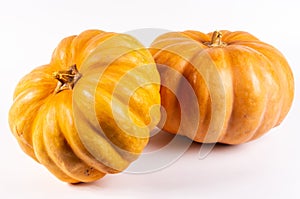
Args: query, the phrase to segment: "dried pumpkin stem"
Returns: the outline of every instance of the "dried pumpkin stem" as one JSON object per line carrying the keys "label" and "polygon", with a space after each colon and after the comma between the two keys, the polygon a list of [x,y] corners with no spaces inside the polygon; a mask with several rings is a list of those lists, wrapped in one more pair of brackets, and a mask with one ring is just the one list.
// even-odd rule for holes
{"label": "dried pumpkin stem", "polygon": [[77,65],[72,65],[69,70],[65,70],[56,72],[53,73],[53,77],[58,80],[57,86],[54,92],[54,93],[58,93],[64,90],[72,90],[77,81],[80,79],[81,75],[78,70],[76,66]]}
{"label": "dried pumpkin stem", "polygon": [[218,31],[214,31],[212,35],[211,42],[207,42],[206,45],[210,47],[220,47],[228,45],[222,41],[222,32]]}

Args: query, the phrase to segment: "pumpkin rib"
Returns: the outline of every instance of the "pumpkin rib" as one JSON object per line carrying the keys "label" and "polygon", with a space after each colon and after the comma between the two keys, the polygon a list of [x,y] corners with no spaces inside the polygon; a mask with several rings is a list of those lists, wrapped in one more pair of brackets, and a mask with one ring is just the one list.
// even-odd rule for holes
{"label": "pumpkin rib", "polygon": [[[102,110],[99,111],[98,115],[96,115],[100,123],[96,125],[92,123],[87,119],[85,119],[86,122],[90,124],[91,128],[92,131],[97,132],[98,136],[103,140],[108,144],[106,148],[106,150],[110,149],[110,153],[113,153],[115,157],[118,157],[118,162],[123,162],[122,165],[128,165],[129,160],[122,156],[123,154],[121,152],[125,150],[120,150],[120,146],[112,141],[110,137],[108,135],[110,134],[110,130],[108,130],[104,127],[109,126],[116,126],[114,122],[114,119],[111,114],[107,115],[107,110],[110,104],[110,99],[105,99],[107,100],[102,100],[97,103],[101,104]],[[103,160],[99,160],[99,161],[104,163],[104,165],[108,164],[108,160],[107,160],[101,159]],[[115,167],[111,167],[113,168],[115,174],[116,170],[118,173],[120,170]],[[102,92],[98,91],[104,95],[109,95],[109,93],[105,94],[104,93],[108,91],[103,90]],[[123,133],[122,131],[118,130],[117,130],[116,134],[119,133]],[[126,149],[125,152],[126,154]]]}
{"label": "pumpkin rib", "polygon": [[[72,148],[70,147],[61,131],[61,128],[58,121],[51,118],[62,117],[56,110],[57,106],[59,111],[63,107],[67,105],[65,103],[61,103],[62,99],[69,99],[70,92],[63,92],[53,95],[45,105],[43,105],[47,107],[45,117],[48,120],[47,125],[44,125],[43,134],[44,141],[47,143],[45,147],[49,156],[60,169],[69,176],[81,182],[87,182],[94,181],[104,176],[104,174],[99,172],[84,162],[75,155]],[[68,125],[68,122],[62,125]],[[71,120],[74,118],[70,118]]]}
{"label": "pumpkin rib", "polygon": [[86,49],[89,44],[91,43],[94,38],[95,37],[104,33],[103,31],[99,30],[88,30],[81,33],[75,37],[74,38],[70,44],[70,48],[72,49],[73,59],[77,60],[72,64],[74,64],[81,65],[76,58],[79,57],[83,57],[82,53],[82,49]]}
{"label": "pumpkin rib", "polygon": [[[102,116],[106,116],[108,112],[109,108],[109,102],[104,107],[103,101],[108,94],[105,94],[102,90],[102,92],[98,90],[92,100],[88,96],[85,101],[81,100],[81,104],[77,104],[73,102],[73,109],[74,109],[73,113],[75,113],[74,117],[76,117],[75,123],[75,127],[77,131],[87,131],[85,136],[89,136],[92,134],[97,134],[97,142],[99,143],[92,151],[87,149],[88,153],[98,161],[104,170],[105,172],[112,173],[117,173],[119,172],[128,166],[129,162],[123,158],[116,149],[115,146],[111,145],[111,141],[107,137],[103,131],[103,127],[98,122],[102,123],[103,122],[105,123],[111,121],[112,119],[107,120],[107,119],[103,120]],[[93,114],[87,112],[87,110],[81,109],[75,107],[89,107],[92,102],[94,98],[97,99],[95,106],[95,111],[97,104],[101,104],[101,108],[97,113],[94,117],[90,118]],[[86,84],[77,84],[75,89],[88,90],[84,88],[92,83],[86,82]],[[82,141],[90,138],[83,138],[82,135],[78,135],[81,142],[84,147],[87,148],[86,145],[87,144]],[[115,159],[118,164],[114,165],[109,164],[112,157]],[[78,86],[84,86],[84,87],[78,88]],[[96,117],[97,117],[97,121],[94,121]],[[103,155],[99,158],[99,154]],[[97,94],[102,94],[98,97]],[[108,125],[112,125],[111,123]]]}
{"label": "pumpkin rib", "polygon": [[[121,101],[116,97],[114,97],[113,103],[117,108],[118,106],[117,112],[114,113],[118,115],[113,115],[113,111],[105,118],[101,117],[101,113],[102,111],[99,112],[99,117],[103,119],[102,121],[100,118],[100,123],[103,125],[99,125],[104,128],[108,123],[112,122],[111,126],[116,126],[119,132],[118,133],[119,136],[123,136],[127,137],[128,135],[128,140],[133,137],[138,135],[135,135],[135,130],[140,127],[138,127],[134,125],[131,125],[128,127],[132,129],[132,131],[128,133],[127,130],[129,129],[124,129],[127,131],[123,131],[120,127],[114,120],[115,117],[118,117],[119,124],[122,124],[122,121],[130,120],[130,118],[126,114],[130,115],[130,109],[126,109],[127,105],[124,106],[122,101]],[[123,139],[119,140],[115,140],[116,137],[107,132],[104,131],[105,136],[111,143],[112,141],[112,147],[114,147],[116,151],[120,153],[124,152],[126,153],[131,152],[135,153],[136,152],[138,153],[142,151],[138,150],[140,151],[133,150],[136,149],[136,146],[127,142],[125,143],[121,143]],[[108,108],[111,103],[111,99],[106,99],[100,104],[106,104]],[[101,93],[108,92],[108,91],[103,88]],[[142,137],[146,136],[143,133]],[[136,143],[136,145],[141,145],[137,143]],[[129,122],[132,123],[132,121]]]}
{"label": "pumpkin rib", "polygon": [[[177,35],[180,33],[172,32],[171,33],[167,33],[164,35],[162,35],[155,39],[152,43],[150,49],[155,49],[159,52],[155,53],[158,54],[161,52],[166,51],[171,48],[175,46],[179,46],[180,44],[180,48],[184,48],[183,44],[187,45],[190,44],[196,44],[200,46],[202,47],[200,48],[206,48],[206,46],[199,42],[193,40],[187,35],[183,34]],[[153,54],[151,55],[155,57],[155,54],[151,53]],[[172,36],[169,36],[170,35]]]}
{"label": "pumpkin rib", "polygon": [[14,92],[13,96],[13,100],[16,100],[17,97],[22,98],[18,96],[26,90],[31,88],[32,87],[31,84],[35,86],[35,89],[38,89],[42,87],[48,87],[48,89],[43,92],[53,93],[52,92],[52,87],[56,87],[50,85],[54,85],[51,80],[52,80],[52,78],[49,74],[44,72],[43,70],[46,70],[48,66],[49,65],[43,65],[33,70],[28,74],[23,77],[18,83]]}
{"label": "pumpkin rib", "polygon": [[[209,48],[201,49],[197,52],[195,52],[193,57],[191,58],[182,72],[183,76],[188,80],[197,96],[197,104],[192,106],[199,106],[199,117],[198,128],[197,133],[195,137],[188,135],[192,139],[199,142],[207,142],[208,139],[219,140],[223,137],[226,132],[227,124],[230,117],[231,112],[231,108],[226,108],[224,117],[223,122],[223,130],[217,133],[211,137],[210,134],[212,127],[210,127],[212,120],[214,116],[212,112],[213,101],[212,101],[209,88],[206,81],[211,81],[209,80],[204,80],[203,74],[201,74],[201,68],[208,67],[202,64],[209,64],[211,68],[212,66],[219,70],[214,71],[219,73],[221,79],[230,79],[230,73],[224,72],[218,68],[226,68],[227,65],[226,62],[220,61],[221,62],[216,62],[214,57],[224,57],[225,51],[220,48],[218,52],[214,51]],[[229,106],[232,101],[231,93],[230,91],[232,86],[227,84],[223,84],[223,88],[227,91],[225,96],[225,103]],[[179,96],[183,96],[185,95],[188,97],[182,101],[184,102],[189,101],[189,96],[191,95],[178,93]],[[209,63],[205,62],[197,61],[201,56],[203,60],[210,59]],[[185,89],[181,89],[183,93],[185,92]],[[223,80],[224,83],[228,81]],[[186,135],[188,133],[183,133]]]}
{"label": "pumpkin rib", "polygon": [[[253,43],[243,43],[243,45],[249,46],[249,47],[254,49],[259,52],[263,53],[264,56],[271,62],[273,67],[274,67],[274,72],[276,72],[276,74],[280,76],[279,80],[281,83],[281,87],[284,87],[280,93],[285,91],[288,90],[287,95],[280,95],[284,98],[288,98],[283,102],[281,114],[277,122],[277,125],[279,125],[285,117],[287,114],[292,103],[294,96],[294,81],[293,74],[291,70],[288,66],[288,63],[280,52],[272,46],[268,44],[261,42],[255,42]],[[275,52],[276,56],[272,56]],[[276,59],[273,58],[276,57]],[[276,61],[275,63],[273,62]]]}
{"label": "pumpkin rib", "polygon": [[[184,61],[180,62],[180,69],[179,67],[172,70],[169,66],[176,60],[171,58],[173,56],[159,56],[159,54],[163,52],[165,53],[174,55],[174,57],[179,56],[174,53],[167,50],[169,46],[164,49],[160,49],[155,47],[151,47],[151,51],[153,54],[153,56],[156,61],[158,69],[162,77],[167,75],[165,74],[172,74],[169,76],[171,76],[173,80],[177,80],[181,78],[180,73],[186,66],[187,62],[188,61],[184,59]],[[174,108],[180,103],[175,95],[176,90],[175,90],[171,88],[176,88],[176,86],[172,87],[169,87],[172,85],[168,85],[168,81],[163,80],[162,78],[162,85],[160,91],[162,98],[161,98],[163,106],[164,109],[167,110],[167,115],[177,115],[179,116],[174,118],[180,118],[181,113],[180,109]],[[166,130],[170,132],[177,132],[179,127],[179,122],[175,122],[175,124],[178,123],[178,125],[174,125],[174,121],[166,120],[164,124],[159,123],[161,124],[159,126],[164,125],[165,129]],[[155,57],[158,56],[160,57]],[[163,63],[165,64],[160,64]],[[176,82],[178,81],[173,81]]]}
{"label": "pumpkin rib", "polygon": [[[270,80],[271,77],[274,83],[273,85],[269,87],[270,89],[268,90],[269,96],[268,94],[269,99],[267,104],[266,105],[266,109],[268,110],[264,115],[263,123],[261,125],[257,130],[256,133],[251,139],[252,140],[256,139],[263,135],[263,134],[279,124],[278,122],[279,122],[281,116],[284,109],[285,97],[286,96],[281,94],[285,91],[284,90],[281,86],[283,82],[280,76],[281,76],[274,68],[274,64],[272,64],[272,60],[268,57],[263,54],[263,56],[266,60],[266,63],[269,63],[269,71],[265,72],[265,74],[269,74],[272,73],[272,76],[269,76],[269,78],[264,78]],[[269,117],[273,119],[273,121],[267,122]]]}
{"label": "pumpkin rib", "polygon": [[[255,134],[257,130],[263,121],[264,115],[266,108],[267,101],[268,95],[261,94],[269,91],[260,85],[264,85],[265,84],[259,81],[265,81],[259,77],[263,74],[259,69],[255,69],[255,65],[248,67],[244,67],[245,60],[241,60],[241,56],[244,56],[244,59],[251,63],[251,59],[256,61],[257,53],[249,51],[251,49],[246,49],[247,53],[243,51],[239,46],[238,50],[234,51],[232,49],[228,50],[229,55],[230,59],[230,64],[234,70],[232,69],[233,84],[234,92],[235,97],[234,98],[232,110],[233,111],[230,117],[229,125],[229,129],[225,130],[228,132],[224,138],[225,142],[230,142],[227,140],[233,140],[238,143],[248,142]],[[240,53],[239,58],[240,59],[236,59],[237,51]],[[247,85],[240,82],[242,81],[247,81]],[[231,132],[234,132],[234,138],[231,137]],[[243,111],[236,115],[236,111],[241,111],[239,110]],[[244,95],[240,93],[245,93],[250,95]],[[248,125],[251,129],[246,129]],[[253,89],[257,90],[253,93]],[[265,98],[261,98],[262,95]],[[229,144],[235,144],[234,142]]]}
{"label": "pumpkin rib", "polygon": [[34,119],[34,123],[38,123],[42,125],[34,125],[32,140],[33,142],[33,147],[35,155],[39,162],[43,165],[60,180],[71,183],[75,183],[79,182],[79,181],[69,176],[58,167],[48,154],[46,149],[44,140],[43,135],[43,131],[45,119],[43,117],[39,117],[39,116],[44,114],[45,108],[43,105],[42,107],[37,114],[37,116],[35,120]]}
{"label": "pumpkin rib", "polygon": [[95,168],[99,171],[105,173],[116,173],[121,172],[107,166],[104,162],[100,160],[96,160],[95,157],[90,154],[85,148],[77,134],[77,132],[75,133],[64,133],[65,136],[68,143],[74,152],[78,157],[89,165]]}
{"label": "pumpkin rib", "polygon": [[[62,130],[61,131],[64,135],[67,142],[70,146],[73,151],[78,157],[89,165],[102,172],[103,173],[116,173],[117,171],[107,166],[101,162],[96,160],[86,149],[83,144],[79,137],[77,132],[72,129],[75,129],[74,124],[75,126],[73,119],[72,122],[72,128],[67,128],[62,121],[57,121],[61,123],[59,125]],[[74,117],[71,109],[67,109],[65,108],[64,110],[60,109],[60,113],[59,115],[63,116],[68,115],[65,117]],[[91,122],[90,125],[92,125]]]}
{"label": "pumpkin rib", "polygon": [[32,146],[32,141],[31,126],[25,121],[28,120],[32,120],[33,116],[28,118],[25,118],[26,113],[30,113],[35,112],[39,109],[42,104],[43,103],[39,103],[34,106],[23,106],[22,108],[18,108],[23,104],[28,104],[32,101],[28,102],[25,101],[27,101],[25,97],[22,96],[27,95],[28,92],[24,92],[19,95],[19,100],[17,97],[15,101],[14,100],[14,104],[11,108],[12,112],[11,110],[9,117],[14,119],[15,115],[15,114],[19,114],[21,113],[25,115],[17,120],[14,125],[11,121],[10,123],[12,130],[13,133],[16,138],[21,145],[22,150],[26,153],[29,153],[32,158],[37,159],[35,158]]}
{"label": "pumpkin rib", "polygon": [[[121,153],[120,155],[111,144],[107,142],[107,139],[103,136],[101,136],[99,132],[99,128],[96,129],[92,126],[91,128],[85,129],[88,137],[80,137],[81,140],[85,140],[92,139],[90,140],[98,143],[97,147],[87,149],[90,154],[99,162],[104,165],[104,168],[109,166],[109,169],[105,169],[104,171],[108,173],[117,173],[123,170],[128,167],[129,163],[124,157],[121,157]],[[94,139],[90,138],[91,133],[92,134],[97,137]],[[83,143],[86,149],[88,143]],[[101,130],[103,129],[102,127]]]}
{"label": "pumpkin rib", "polygon": [[[153,86],[151,85],[144,85],[142,88],[139,88],[136,91],[130,98],[129,105],[130,103],[130,112],[131,114],[136,116],[134,120],[133,120],[136,124],[140,124],[142,126],[140,127],[146,126],[150,128],[151,129],[155,126],[153,125],[159,122],[156,122],[157,118],[155,118],[151,117],[151,111],[153,107],[151,106],[154,106],[150,103],[146,103],[148,108],[150,109],[144,109],[142,108],[144,103],[145,103],[144,99],[147,98],[153,100],[151,101],[155,101],[154,97],[153,97],[149,91],[153,89],[147,89],[143,88],[144,87]],[[136,108],[132,108],[133,107],[138,107]],[[144,116],[145,118],[142,117]]]}
{"label": "pumpkin rib", "polygon": [[[263,52],[255,47],[258,45],[262,45],[265,48],[273,48],[269,50],[271,50],[275,49],[271,46],[262,42],[258,42],[255,42],[250,45],[248,45],[252,43],[248,42],[244,42],[241,44],[237,44],[240,46],[245,48],[246,47],[251,50],[255,52],[266,59],[264,60],[273,66],[269,67],[272,69],[272,68],[276,67],[276,69],[280,69],[283,67],[280,65],[281,66],[274,64],[273,65],[274,59],[268,56]],[[281,108],[280,109],[278,112],[281,112],[284,108],[283,109],[284,99],[285,95],[281,95],[280,93],[284,92],[285,89],[280,89],[282,90],[278,91],[279,95],[283,98],[280,101],[280,103],[277,102]],[[280,76],[282,77],[278,77],[278,81],[279,81],[283,78],[285,79],[283,76],[286,73],[280,72],[276,72],[278,71],[274,69],[272,74],[277,74],[275,75]],[[281,83],[285,84],[287,81],[282,80]],[[278,120],[283,116],[279,117],[276,123],[278,124]],[[278,86],[281,87],[282,87],[280,83]],[[282,115],[282,114],[283,113],[279,114]]]}
{"label": "pumpkin rib", "polygon": [[[35,114],[33,113],[37,113],[45,101],[48,95],[54,87],[49,80],[47,74],[40,71],[41,68],[34,70],[28,75],[23,78],[18,84],[14,94],[14,102],[9,113],[9,124],[23,151],[28,154],[34,159],[37,160],[34,154],[32,143],[32,135],[31,122],[27,122],[34,120]],[[45,66],[41,67],[44,68]]]}
{"label": "pumpkin rib", "polygon": [[[218,74],[220,79],[222,79],[222,85],[225,92],[225,97],[224,95],[225,100],[226,108],[223,121],[224,121],[222,131],[218,133],[218,137],[215,139],[222,140],[222,139],[226,133],[228,127],[232,112],[232,105],[234,101],[233,92],[232,76],[232,72],[229,63],[228,65],[229,60],[225,60],[227,55],[227,52],[225,48],[214,49],[208,48],[194,54],[194,59],[203,56],[203,57],[208,56],[210,60],[210,64],[213,64]],[[202,139],[194,139],[201,142],[205,141],[205,137],[210,133],[208,131],[214,116],[212,112],[213,107],[213,102],[211,96],[211,92],[207,84],[209,83],[204,80],[202,74],[200,74],[201,84],[204,84],[204,88],[207,92],[208,102],[209,107],[205,106],[201,109],[206,109],[207,112],[204,119],[208,123],[205,125],[199,122],[199,126],[207,126],[207,131],[198,131],[201,137],[202,133]],[[194,89],[197,94],[203,94],[204,91],[200,89],[199,82],[193,84]],[[198,98],[198,104],[202,105],[203,100]],[[201,64],[197,67],[208,67]],[[200,118],[202,117],[200,111]]]}
{"label": "pumpkin rib", "polygon": [[[120,72],[120,74],[109,75],[109,74],[105,75],[105,79],[101,79],[99,86],[103,85],[110,85],[110,82],[119,82],[113,86],[114,88],[113,92],[113,96],[121,102],[128,104],[130,109],[130,115],[134,114],[136,119],[135,121],[142,126],[149,124],[151,119],[149,113],[150,115],[150,110],[143,108],[151,106],[151,102],[155,100],[153,96],[151,96],[151,89],[147,89],[146,86],[158,87],[158,85],[152,86],[153,83],[145,82],[146,75],[152,75],[151,70],[147,69],[149,64],[139,64],[143,69],[130,68],[132,69],[126,69],[127,73]],[[103,89],[109,94],[110,90],[109,86],[105,86]],[[126,82],[128,88],[122,88],[122,84]],[[146,101],[143,99],[151,99],[151,101]],[[140,120],[144,118],[146,120]],[[130,79],[130,81],[126,80]]]}
{"label": "pumpkin rib", "polygon": [[78,45],[77,42],[78,40],[81,41],[83,36],[84,40],[85,39],[85,43],[83,45],[82,43],[80,49],[80,53],[79,55],[75,54],[76,56],[74,57],[75,61],[74,65],[75,64],[79,66],[79,70],[81,70],[81,68],[80,68],[83,62],[89,57],[88,55],[92,53],[96,47],[107,41],[107,40],[116,35],[116,33],[108,32],[102,32],[92,36],[91,38],[87,39],[86,38],[86,37],[90,37],[89,36],[85,34],[81,35],[81,37],[78,37],[74,39],[74,47],[76,43],[76,47]]}
{"label": "pumpkin rib", "polygon": [[203,43],[208,42],[210,41],[211,37],[209,37],[209,35],[196,31],[189,30],[187,31],[182,32],[183,35],[185,35],[191,39],[196,41],[203,45],[203,46],[203,48],[207,48],[208,47],[204,45],[203,44]]}
{"label": "pumpkin rib", "polygon": [[72,67],[73,63],[72,58],[73,58],[72,54],[71,45],[73,41],[76,37],[76,35],[72,35],[74,36],[65,37],[67,38],[62,39],[54,50],[52,54],[52,55],[49,66],[50,65],[52,67],[57,67],[59,68],[58,71],[61,70],[68,70],[71,65]]}
{"label": "pumpkin rib", "polygon": [[228,31],[221,31],[223,34],[222,40],[226,43],[230,45],[233,42],[246,41],[251,42],[255,42],[260,40],[251,34],[247,32],[243,31],[232,31],[234,32]]}

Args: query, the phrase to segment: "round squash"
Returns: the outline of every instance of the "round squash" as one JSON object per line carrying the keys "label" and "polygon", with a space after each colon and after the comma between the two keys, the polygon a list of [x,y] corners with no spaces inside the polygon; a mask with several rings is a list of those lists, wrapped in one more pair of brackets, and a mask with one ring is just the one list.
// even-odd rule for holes
{"label": "round squash", "polygon": [[284,56],[272,46],[261,41],[249,33],[241,31],[232,32],[224,30],[206,34],[196,31],[170,32],[157,37],[151,45],[151,52],[158,66],[161,77],[161,102],[165,112],[161,125],[164,130],[171,133],[184,135],[198,142],[207,143],[215,143],[238,144],[247,142],[258,138],[281,123],[290,109],[294,95],[294,81],[292,72]]}
{"label": "round squash", "polygon": [[149,140],[149,131],[160,121],[160,77],[150,52],[135,39],[129,35],[106,32],[98,30],[87,30],[78,35],[66,37],[62,40],[54,51],[50,63],[36,68],[24,77],[17,85],[13,97],[14,101],[9,112],[9,120],[10,128],[24,152],[43,165],[58,178],[63,181],[71,183],[95,181],[108,173],[115,173],[125,170],[139,155]]}

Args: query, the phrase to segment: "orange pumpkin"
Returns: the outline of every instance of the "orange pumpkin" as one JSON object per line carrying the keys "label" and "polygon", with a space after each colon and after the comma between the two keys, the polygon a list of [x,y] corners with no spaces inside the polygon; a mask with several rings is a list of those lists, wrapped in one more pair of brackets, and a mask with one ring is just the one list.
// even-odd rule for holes
{"label": "orange pumpkin", "polygon": [[12,131],[23,151],[44,166],[62,181],[73,183],[94,181],[102,177],[107,173],[114,173],[122,171],[139,156],[149,139],[149,132],[160,120],[160,100],[159,89],[160,77],[150,52],[135,39],[129,35],[106,32],[98,30],[87,30],[76,36],[67,37],[62,40],[54,51],[50,63],[35,69],[25,76],[18,84],[14,93],[14,101],[9,113],[9,123]]}
{"label": "orange pumpkin", "polygon": [[184,135],[198,142],[209,143],[219,142],[229,144],[240,144],[258,138],[283,121],[291,106],[294,94],[294,82],[292,72],[284,56],[272,46],[261,41],[249,33],[240,31],[232,32],[225,30],[206,34],[196,31],[170,32],[162,35],[155,39],[151,46],[151,52],[159,68],[162,83],[161,92],[162,105],[166,113],[160,125],[165,131]]}

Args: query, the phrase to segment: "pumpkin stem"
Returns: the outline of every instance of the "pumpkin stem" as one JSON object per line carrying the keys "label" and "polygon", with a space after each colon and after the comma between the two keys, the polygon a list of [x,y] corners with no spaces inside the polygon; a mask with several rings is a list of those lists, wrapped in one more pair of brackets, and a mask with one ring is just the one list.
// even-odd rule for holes
{"label": "pumpkin stem", "polygon": [[76,66],[77,65],[72,65],[70,69],[68,70],[61,71],[55,72],[53,73],[53,77],[58,80],[57,86],[54,92],[55,94],[60,92],[64,90],[72,90],[77,81],[80,79],[81,75],[78,70]]}
{"label": "pumpkin stem", "polygon": [[222,42],[222,32],[218,31],[214,31],[212,35],[211,42],[207,42],[206,45],[210,47],[219,47],[226,46],[226,43]]}

